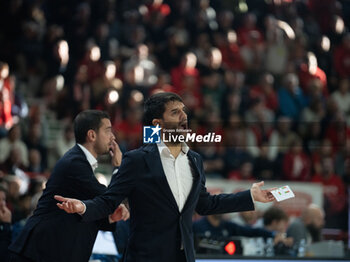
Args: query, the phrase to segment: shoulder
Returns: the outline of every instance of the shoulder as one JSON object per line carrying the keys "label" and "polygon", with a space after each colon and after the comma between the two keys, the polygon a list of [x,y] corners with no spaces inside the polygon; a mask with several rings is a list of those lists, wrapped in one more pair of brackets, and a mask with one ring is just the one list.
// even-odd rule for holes
{"label": "shoulder", "polygon": [[89,164],[84,154],[78,146],[76,145],[65,153],[63,157],[57,162],[57,166],[61,166],[63,167],[65,166],[71,168],[77,167],[81,168],[81,167],[85,166],[89,167]]}

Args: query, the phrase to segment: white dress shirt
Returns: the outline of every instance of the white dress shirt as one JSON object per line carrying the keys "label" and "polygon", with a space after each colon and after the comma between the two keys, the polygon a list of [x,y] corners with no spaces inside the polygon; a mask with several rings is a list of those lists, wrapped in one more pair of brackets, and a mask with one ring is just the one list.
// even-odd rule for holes
{"label": "white dress shirt", "polygon": [[163,142],[157,144],[160,155],[161,161],[166,178],[170,188],[178,206],[180,213],[183,208],[190,193],[193,183],[193,178],[190,163],[187,154],[190,148],[183,142],[182,147],[180,154],[175,158],[171,153],[168,147]]}
{"label": "white dress shirt", "polygon": [[78,143],[77,145],[81,148],[87,159],[89,163],[90,164],[93,171],[93,173],[98,166],[98,164],[97,160],[85,147]]}

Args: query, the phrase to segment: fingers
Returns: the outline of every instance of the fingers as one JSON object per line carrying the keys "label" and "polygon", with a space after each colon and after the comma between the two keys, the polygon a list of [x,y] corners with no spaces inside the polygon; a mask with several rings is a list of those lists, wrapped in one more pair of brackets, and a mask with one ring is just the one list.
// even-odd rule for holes
{"label": "fingers", "polygon": [[64,202],[68,201],[68,198],[63,197],[59,195],[55,195],[54,197],[57,201]]}
{"label": "fingers", "polygon": [[262,187],[264,185],[264,181],[263,181],[256,183],[258,187]]}
{"label": "fingers", "polygon": [[275,187],[267,189],[267,191],[271,192],[272,191],[278,189],[277,187]]}

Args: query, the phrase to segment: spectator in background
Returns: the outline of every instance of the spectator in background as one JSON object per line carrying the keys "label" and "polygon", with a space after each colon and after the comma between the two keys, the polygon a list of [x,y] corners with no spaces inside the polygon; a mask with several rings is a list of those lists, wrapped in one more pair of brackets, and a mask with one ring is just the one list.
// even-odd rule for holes
{"label": "spectator in background", "polygon": [[283,179],[291,181],[309,181],[311,177],[311,162],[308,156],[303,152],[303,147],[301,139],[295,139],[292,143],[289,149],[286,153],[283,160]]}
{"label": "spectator in background", "polygon": [[350,62],[349,64],[350,56],[350,34],[348,31],[343,37],[342,42],[340,45],[336,47],[333,55],[334,57],[334,65],[337,73],[340,77],[345,78],[350,76]]}
{"label": "spectator in background", "polygon": [[[338,89],[334,92],[331,95],[331,97],[337,105],[341,113],[342,111],[348,126],[350,123],[350,94],[349,90],[350,86],[350,78],[343,78],[339,80]],[[350,55],[349,57],[349,62],[350,60]],[[349,71],[349,75],[350,77],[350,73]]]}
{"label": "spectator in background", "polygon": [[323,184],[325,205],[326,217],[326,223],[327,227],[344,228],[346,227],[346,219],[344,215],[346,211],[347,202],[346,191],[344,184],[340,176],[334,173],[334,163],[332,157],[324,157],[321,162],[321,173],[315,174],[312,178],[312,182],[319,182]]}
{"label": "spectator in background", "polygon": [[23,166],[28,166],[28,151],[27,147],[23,141],[21,139],[21,132],[20,127],[17,123],[16,125],[12,126],[8,133],[6,137],[1,139],[0,142],[0,163],[4,163],[9,157],[10,156],[10,152],[15,148],[19,151]]}
{"label": "spectator in background", "polygon": [[11,128],[13,124],[13,121],[11,111],[12,105],[14,101],[14,96],[13,92],[14,84],[9,76],[9,66],[7,63],[0,61],[0,129],[3,129],[0,134],[0,138],[5,135],[7,130]]}
{"label": "spectator in background", "polygon": [[291,249],[293,245],[293,238],[290,237],[286,238],[286,233],[289,221],[289,218],[286,212],[282,209],[273,205],[272,207],[266,210],[263,215],[264,228],[275,233],[274,244],[275,254],[280,255],[290,255],[292,250]]}
{"label": "spectator in background", "polygon": [[290,118],[286,117],[279,117],[277,121],[277,128],[271,134],[269,138],[269,143],[268,141],[269,147],[268,158],[272,161],[277,160],[275,159],[280,158],[287,152],[291,145],[293,141],[298,138],[298,135],[293,131],[291,129],[292,122]]}
{"label": "spectator in background", "polygon": [[309,244],[321,241],[322,237],[321,232],[324,226],[325,222],[325,215],[323,210],[315,204],[310,204],[305,210],[304,209],[300,218],[296,218],[290,225],[287,230],[287,237],[292,237],[296,246],[298,246],[303,238],[306,242],[306,244]]}
{"label": "spectator in background", "polygon": [[306,63],[301,65],[299,73],[300,85],[303,91],[306,95],[308,95],[312,94],[313,90],[312,91],[313,86],[312,85],[315,80],[317,80],[320,84],[320,91],[323,97],[328,97],[329,93],[327,86],[327,77],[323,70],[318,67],[317,58],[312,52],[308,52],[307,55],[307,61]]}
{"label": "spectator in background", "polygon": [[1,183],[0,186],[0,256],[2,259],[2,261],[7,261],[8,257],[9,259],[9,254],[8,247],[11,241],[11,211],[7,208],[6,203],[6,195],[7,193],[5,188]]}
{"label": "spectator in background", "polygon": [[275,165],[273,161],[272,161],[268,158],[268,154],[269,148],[268,143],[264,142],[263,142],[260,148],[259,156],[255,158],[254,157],[253,172],[254,177],[258,180],[273,180],[275,177]]}
{"label": "spectator in background", "polygon": [[63,131],[59,136],[56,141],[56,143],[55,148],[58,156],[61,157],[63,156],[65,152],[66,152],[71,148],[73,147],[75,143],[73,127],[70,124],[66,125]]}
{"label": "spectator in background", "polygon": [[284,78],[284,85],[279,89],[278,94],[278,98],[280,106],[280,111],[283,116],[286,116],[294,120],[298,120],[300,114],[303,108],[307,105],[307,101],[303,91],[299,86],[299,81],[298,76],[292,73],[288,73]]}

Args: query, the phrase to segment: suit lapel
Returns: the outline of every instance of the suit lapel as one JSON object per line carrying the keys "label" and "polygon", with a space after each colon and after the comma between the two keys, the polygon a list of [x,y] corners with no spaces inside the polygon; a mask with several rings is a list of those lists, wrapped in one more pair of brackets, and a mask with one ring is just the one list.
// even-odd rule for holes
{"label": "suit lapel", "polygon": [[149,144],[144,147],[144,149],[147,153],[145,156],[145,160],[148,166],[151,171],[152,175],[155,179],[155,181],[157,185],[164,195],[166,196],[165,199],[169,200],[169,201],[174,208],[178,211],[178,206],[171,190],[165,175],[163,167],[161,161],[157,145],[155,144]]}

